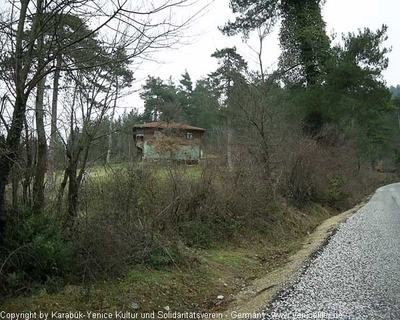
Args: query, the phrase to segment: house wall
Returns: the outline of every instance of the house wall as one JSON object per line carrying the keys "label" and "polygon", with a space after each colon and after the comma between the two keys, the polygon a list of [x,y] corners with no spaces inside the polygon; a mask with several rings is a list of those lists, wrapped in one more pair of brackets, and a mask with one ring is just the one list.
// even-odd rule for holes
{"label": "house wall", "polygon": [[[198,161],[201,157],[201,142],[202,132],[198,131],[184,130],[173,132],[171,134],[157,135],[157,129],[153,128],[146,128],[141,131],[144,137],[142,160],[151,160],[170,159],[182,161]],[[192,134],[193,138],[191,139],[187,139],[187,134],[188,132]]]}
{"label": "house wall", "polygon": [[200,154],[201,150],[199,145],[180,145],[175,151],[171,151],[159,152],[152,142],[147,141],[144,145],[143,155],[143,159],[155,160],[158,159],[166,159],[164,160],[170,159],[184,161],[198,161],[200,158]]}

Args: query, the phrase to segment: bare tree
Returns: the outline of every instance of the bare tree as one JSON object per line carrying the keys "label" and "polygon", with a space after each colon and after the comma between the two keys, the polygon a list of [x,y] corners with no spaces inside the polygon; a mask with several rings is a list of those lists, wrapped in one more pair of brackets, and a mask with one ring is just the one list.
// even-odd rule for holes
{"label": "bare tree", "polygon": [[[247,44],[250,49],[257,55],[258,64],[260,69],[261,80],[264,82],[265,80],[265,72],[263,62],[263,57],[264,41],[266,38],[271,32],[273,27],[273,23],[269,23],[262,26],[261,26],[256,29],[258,42],[258,49],[253,48],[251,45]],[[247,39],[243,39],[246,41],[247,43]]]}
{"label": "bare tree", "polygon": [[67,208],[67,213],[64,217],[63,222],[66,236],[69,236],[73,228],[74,222],[78,212],[79,194],[79,190],[84,177],[87,164],[92,143],[99,138],[99,127],[105,117],[108,110],[112,107],[115,90],[110,84],[110,70],[105,70],[102,66],[83,73],[78,71],[73,72],[70,76],[74,79],[73,99],[69,105],[69,124],[67,140],[64,141],[66,154],[68,161],[65,169],[64,180],[60,186],[58,204],[60,205],[64,189],[68,183]]}
{"label": "bare tree", "polygon": [[[6,119],[7,131],[0,152],[0,225],[5,223],[5,191],[11,169],[18,156],[18,148],[24,123],[28,98],[45,76],[56,72],[92,68],[110,62],[101,59],[101,52],[97,56],[87,55],[88,46],[76,46],[81,43],[89,42],[93,35],[103,34],[103,43],[107,46],[107,34],[119,34],[121,29],[130,31],[125,35],[127,48],[127,59],[139,58],[156,50],[172,46],[177,40],[182,28],[190,22],[191,18],[179,23],[173,23],[171,10],[185,4],[189,4],[190,0],[163,1],[156,5],[152,3],[142,3],[142,7],[131,5],[130,1],[96,1],[92,0],[72,1],[58,0],[54,1],[44,0],[20,0],[19,2],[11,1],[5,6],[0,17],[0,25],[3,31],[0,37],[0,42],[2,53],[0,63],[4,69],[0,75],[4,85],[12,95],[11,117]],[[64,36],[56,31],[66,15],[77,16],[81,18],[90,29],[86,32],[82,28],[74,33],[74,37]],[[37,60],[38,47],[43,36],[46,38],[46,46],[54,49],[43,52],[42,61]],[[61,56],[68,56],[73,50],[80,61],[64,59],[63,63],[58,63]],[[125,27],[118,30],[116,22]]]}

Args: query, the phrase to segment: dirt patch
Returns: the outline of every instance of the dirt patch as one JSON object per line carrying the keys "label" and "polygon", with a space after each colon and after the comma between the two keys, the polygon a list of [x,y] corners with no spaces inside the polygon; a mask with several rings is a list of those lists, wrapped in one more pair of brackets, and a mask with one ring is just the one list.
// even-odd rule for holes
{"label": "dirt patch", "polygon": [[270,272],[266,276],[253,281],[252,283],[235,295],[234,300],[229,304],[224,312],[225,318],[230,319],[233,312],[240,313],[251,313],[259,311],[271,302],[283,290],[287,289],[293,284],[303,271],[306,264],[316,252],[324,246],[329,238],[337,229],[341,223],[347,220],[350,216],[361,208],[366,203],[364,202],[353,208],[338,215],[332,217],[323,222],[317,229],[304,240],[302,248],[296,253],[289,257],[289,262],[283,266]]}

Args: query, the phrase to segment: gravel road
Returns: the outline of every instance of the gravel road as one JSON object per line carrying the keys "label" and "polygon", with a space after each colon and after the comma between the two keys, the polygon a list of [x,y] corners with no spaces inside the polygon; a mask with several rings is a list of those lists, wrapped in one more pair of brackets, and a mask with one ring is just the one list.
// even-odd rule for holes
{"label": "gravel road", "polygon": [[265,319],[378,319],[393,320],[400,319],[400,184],[391,184],[377,190],[368,203],[344,223],[340,227],[336,233],[329,242],[312,260],[298,281],[288,290],[280,295],[266,311]]}

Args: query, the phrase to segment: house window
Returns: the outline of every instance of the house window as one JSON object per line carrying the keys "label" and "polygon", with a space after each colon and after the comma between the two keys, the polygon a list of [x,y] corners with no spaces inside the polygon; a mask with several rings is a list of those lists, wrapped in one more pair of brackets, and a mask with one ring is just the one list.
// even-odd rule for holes
{"label": "house window", "polygon": [[186,134],[186,138],[189,139],[193,139],[193,133],[191,132],[187,132]]}

